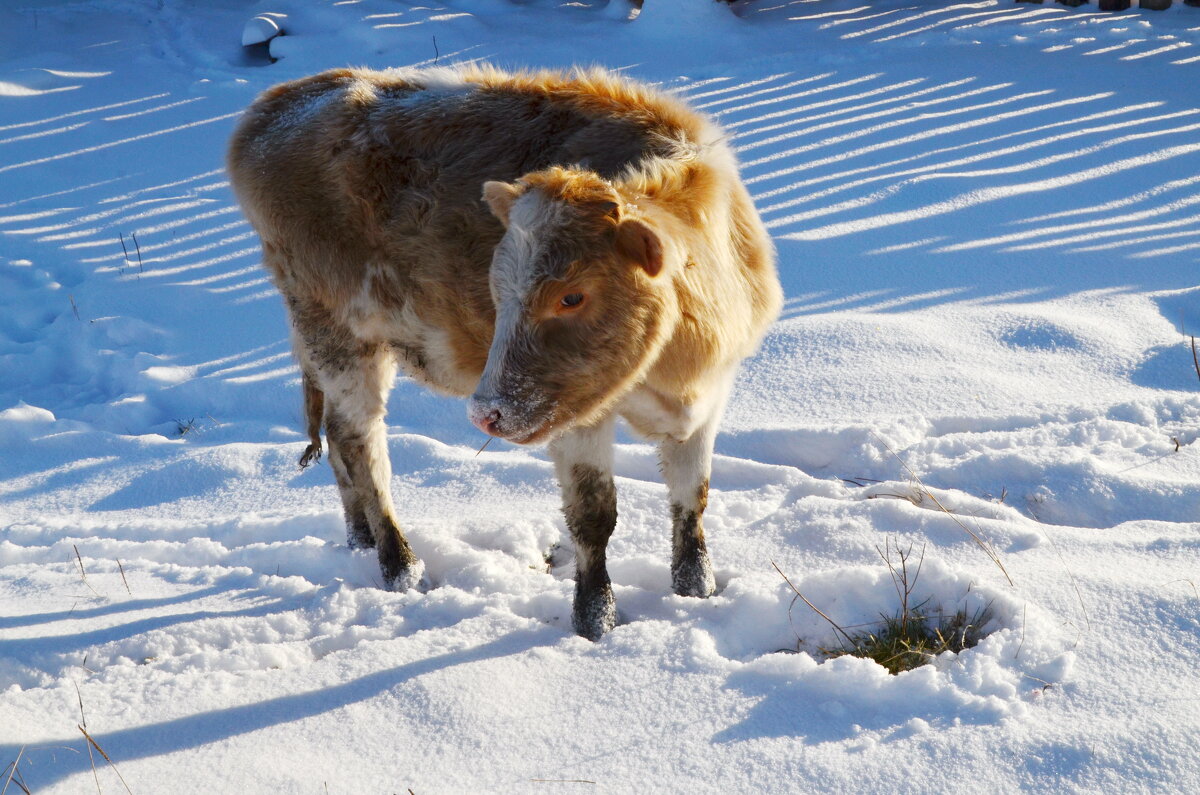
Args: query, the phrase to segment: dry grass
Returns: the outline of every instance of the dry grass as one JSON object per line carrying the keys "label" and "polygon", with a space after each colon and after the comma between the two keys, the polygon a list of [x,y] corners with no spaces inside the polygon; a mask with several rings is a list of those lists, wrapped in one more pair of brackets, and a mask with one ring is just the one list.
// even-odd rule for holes
{"label": "dry grass", "polygon": [[[132,791],[109,756],[97,742],[82,725],[77,726],[89,744],[89,757],[91,754],[91,748],[94,748],[112,768],[128,794],[132,795]],[[97,791],[100,792],[99,781],[93,758],[92,767],[93,772],[96,777]]]}
{"label": "dry grass", "polygon": [[919,578],[924,556],[924,546],[914,559],[912,544],[903,549],[887,540],[883,549],[876,548],[888,569],[897,593],[899,606],[895,615],[881,615],[880,620],[866,625],[867,629],[850,632],[835,622],[802,594],[775,563],[771,563],[796,595],[792,605],[801,600],[833,627],[838,637],[838,647],[816,647],[828,659],[849,655],[873,660],[894,675],[931,662],[944,651],[958,653],[977,644],[982,637],[982,629],[991,618],[990,608],[985,607],[971,615],[962,609],[951,615],[926,611],[927,600],[913,604],[912,596]]}
{"label": "dry grass", "polygon": [[92,592],[95,596],[101,596],[98,591],[94,588],[88,580],[80,552],[79,551],[77,545],[73,544],[72,546],[75,553],[77,562],[80,572],[82,581]]}
{"label": "dry grass", "polygon": [[118,558],[116,560],[123,584],[129,595],[132,596],[132,592],[130,587],[122,564]]}
{"label": "dry grass", "polygon": [[929,616],[919,605],[906,613],[881,617],[881,628],[874,632],[863,632],[851,636],[851,647],[823,648],[819,650],[830,659],[848,655],[872,659],[894,675],[931,662],[940,654],[947,651],[958,653],[977,644],[981,638],[980,628],[991,618],[986,609],[972,616],[961,610],[950,616]]}
{"label": "dry grass", "polygon": [[946,508],[936,496],[929,490],[906,462],[881,438],[872,432],[877,441],[898,461],[918,488],[917,494],[923,499],[927,497],[940,510],[948,516],[965,532],[997,567],[1005,577],[1010,586],[1016,585],[993,546],[977,532],[971,528],[955,514]]}
{"label": "dry grass", "polygon": [[81,721],[77,727],[86,740],[85,747],[88,753],[97,793],[102,793],[99,774],[95,764],[95,757],[93,753],[93,748],[108,763],[120,781],[126,792],[132,795],[132,792],[116,765],[105,751],[88,731],[86,718],[80,689],[77,682],[72,681],[76,689]]}
{"label": "dry grass", "polygon": [[1200,357],[1198,357],[1197,350],[1196,338],[1191,335],[1191,349],[1194,365],[1198,378],[1200,378]]}
{"label": "dry grass", "polygon": [[19,764],[26,748],[22,747],[13,761],[9,763],[0,775],[6,775],[4,786],[0,791],[0,795],[5,795],[10,785],[15,784],[26,795],[30,795],[30,790],[26,785],[22,776],[19,771]]}

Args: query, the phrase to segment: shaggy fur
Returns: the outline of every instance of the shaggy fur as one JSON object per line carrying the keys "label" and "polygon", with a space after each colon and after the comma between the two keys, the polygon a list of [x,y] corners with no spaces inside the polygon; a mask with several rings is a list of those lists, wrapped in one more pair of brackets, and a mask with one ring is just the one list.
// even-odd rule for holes
{"label": "shaggy fur", "polygon": [[421,567],[396,524],[388,484],[384,407],[396,366],[443,393],[471,397],[469,416],[484,431],[520,443],[548,441],[563,486],[564,510],[581,559],[574,620],[579,633],[597,638],[616,621],[603,556],[615,517],[611,472],[611,423],[618,413],[640,432],[660,441],[674,518],[676,591],[706,597],[714,588],[701,523],[716,427],[738,362],[752,352],[782,303],[771,246],[719,128],[672,97],[601,71],[507,73],[484,66],[416,71],[335,70],[274,87],[257,98],[235,131],[227,159],[235,192],[262,241],[264,262],[287,301],[296,353],[304,373],[310,443],[304,463],[320,456],[319,425],[324,424],[352,543],[375,544],[389,587],[416,585]]}

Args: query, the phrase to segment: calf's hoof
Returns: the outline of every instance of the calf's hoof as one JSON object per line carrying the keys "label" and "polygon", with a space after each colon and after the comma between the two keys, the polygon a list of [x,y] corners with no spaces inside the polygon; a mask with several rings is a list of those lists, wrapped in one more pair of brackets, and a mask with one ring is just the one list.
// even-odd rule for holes
{"label": "calf's hoof", "polygon": [[424,564],[413,552],[404,538],[398,532],[390,534],[384,533],[377,546],[380,564],[385,586],[388,590],[402,592],[419,587],[424,573]]}
{"label": "calf's hoof", "polygon": [[375,540],[369,526],[364,522],[361,524],[347,524],[347,543],[350,549],[369,549],[375,547]]}
{"label": "calf's hoof", "polygon": [[673,563],[671,570],[673,590],[676,595],[702,598],[706,598],[712,595],[716,589],[715,577],[707,550],[698,550]]}
{"label": "calf's hoof", "polygon": [[411,564],[402,567],[392,573],[384,572],[384,583],[386,590],[402,593],[411,589],[424,590],[428,583],[424,580],[425,564],[419,559],[415,559]]}
{"label": "calf's hoof", "polygon": [[586,590],[577,587],[575,597],[573,611],[573,626],[576,633],[589,640],[596,641],[617,625],[617,615],[614,597],[609,582],[602,585]]}

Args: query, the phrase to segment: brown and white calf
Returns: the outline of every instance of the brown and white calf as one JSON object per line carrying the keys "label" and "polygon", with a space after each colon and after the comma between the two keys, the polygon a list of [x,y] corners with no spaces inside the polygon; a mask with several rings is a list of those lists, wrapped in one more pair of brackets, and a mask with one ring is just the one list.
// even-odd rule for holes
{"label": "brown and white calf", "polygon": [[754,350],[782,303],[770,240],[742,184],[722,131],[673,97],[600,71],[506,73],[488,67],[415,71],[335,70],[280,85],[263,93],[248,110],[233,136],[228,163],[236,194],[262,241],[264,260],[286,301],[304,382],[311,445],[302,462],[319,456],[322,423],[353,546],[376,546],[386,584],[399,590],[417,585],[424,570],[397,524],[390,492],[384,406],[399,367],[439,392],[470,397],[468,416],[483,432],[518,443],[548,442],[576,552],[575,630],[594,640],[615,625],[616,611],[604,556],[618,514],[611,466],[614,419],[623,416],[636,431],[658,442],[671,505],[673,587],[677,594],[706,598],[716,587],[702,528],[716,430],[739,362]]}

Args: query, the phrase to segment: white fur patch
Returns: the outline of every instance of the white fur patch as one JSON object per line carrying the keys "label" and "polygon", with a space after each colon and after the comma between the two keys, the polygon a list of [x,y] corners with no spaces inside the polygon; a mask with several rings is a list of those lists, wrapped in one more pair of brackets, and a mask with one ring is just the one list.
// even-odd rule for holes
{"label": "white fur patch", "polygon": [[631,424],[654,438],[666,438],[683,441],[689,438],[708,422],[718,422],[723,414],[736,372],[736,365],[711,374],[704,385],[699,399],[691,404],[673,408],[647,387],[637,387],[629,393],[616,405],[615,412],[630,420]]}
{"label": "white fur patch", "polygon": [[577,465],[585,465],[604,473],[611,473],[613,466],[613,450],[615,418],[611,415],[597,425],[589,427],[576,427],[566,432],[549,444],[549,454],[554,462],[560,481],[565,484],[571,481],[571,468]]}

